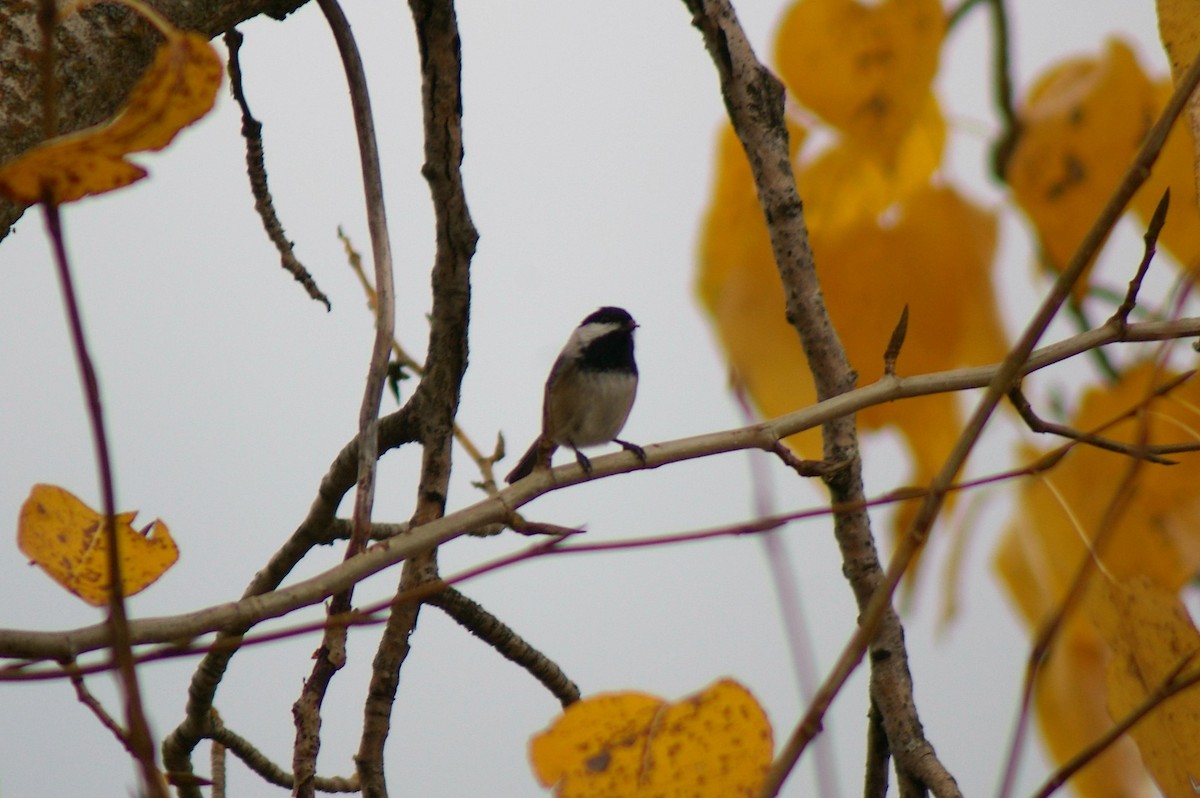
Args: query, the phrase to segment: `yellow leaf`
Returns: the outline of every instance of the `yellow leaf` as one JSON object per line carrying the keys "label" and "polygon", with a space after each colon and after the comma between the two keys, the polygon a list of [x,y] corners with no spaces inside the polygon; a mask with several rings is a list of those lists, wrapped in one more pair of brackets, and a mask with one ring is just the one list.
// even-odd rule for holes
{"label": "yellow leaf", "polygon": [[631,798],[645,796],[716,798],[757,795],[771,760],[773,747],[771,727],[760,705],[744,687],[730,679],[719,680],[702,692],[672,704],[646,694],[626,693],[596,696],[571,705],[549,728],[531,739],[530,758],[537,777],[543,786],[554,786],[557,798]]}
{"label": "yellow leaf", "polygon": [[[1064,763],[1110,728],[1112,723],[1106,707],[1105,645],[1092,625],[1077,612],[1067,618],[1049,656],[1044,662],[1035,679],[1034,706],[1039,727],[1054,761]],[[1010,533],[1001,540],[994,561],[998,573],[1031,629],[1037,629],[1056,605],[1045,589],[1042,555],[1026,546],[1029,541],[1020,535]],[[1147,779],[1136,746],[1130,738],[1124,737],[1074,775],[1070,783],[1080,798],[1111,798],[1117,796],[1137,796],[1147,794]]]}
{"label": "yellow leaf", "polygon": [[920,115],[900,141],[894,161],[889,168],[862,151],[847,139],[826,150],[804,167],[798,176],[799,189],[805,204],[806,218],[810,231],[835,232],[867,218],[872,219],[928,184],[940,162],[945,138],[945,123],[934,97],[930,93]]}
{"label": "yellow leaf", "polygon": [[[1184,658],[1194,657],[1200,649],[1200,636],[1177,595],[1143,576],[1115,583],[1106,581],[1090,593],[1088,605],[1091,615],[1113,654],[1108,669],[1110,710],[1115,719],[1123,717],[1144,702]],[[1156,708],[1130,731],[1145,763],[1164,796],[1194,796],[1193,779],[1200,777],[1200,736],[1190,732],[1200,728],[1200,694],[1190,689]]]}
{"label": "yellow leaf", "polygon": [[[1018,202],[1037,229],[1048,266],[1058,272],[1065,267],[1128,166],[1156,115],[1154,88],[1127,44],[1113,39],[1101,58],[1079,58],[1061,63],[1039,79],[1019,113],[1022,130],[1008,165],[1007,179]],[[1086,289],[1083,279],[1076,286],[1080,297]]]}
{"label": "yellow leaf", "polygon": [[[1093,585],[1100,580],[1150,580],[1172,596],[1200,570],[1200,487],[1194,478],[1196,454],[1173,455],[1181,464],[1170,466],[1143,464],[1132,497],[1101,550],[1093,555],[1086,546],[1102,527],[1108,503],[1125,477],[1130,462],[1126,456],[1087,446],[1078,446],[1043,479],[1030,479],[1021,487],[1019,516],[1001,538],[994,560],[1006,588],[1031,630],[1036,629],[1058,608],[1072,579],[1085,558],[1097,556],[1104,574],[1092,574]],[[1053,756],[1062,763],[1111,727],[1104,666],[1113,654],[1091,622],[1076,610],[1053,649],[1038,682],[1038,718]],[[1171,378],[1147,363],[1128,370],[1117,385],[1088,390],[1070,426],[1089,431],[1140,404],[1156,385]],[[1194,441],[1200,382],[1193,380],[1149,404],[1145,413],[1149,443]],[[1104,757],[1080,776],[1083,795],[1126,795],[1138,793],[1141,768],[1132,746],[1122,743],[1126,752]],[[1128,419],[1100,433],[1113,440],[1132,442],[1139,438],[1139,419]],[[1030,462],[1041,453],[1027,446],[1022,459]],[[1085,601],[1091,608],[1096,590],[1090,590]]]}
{"label": "yellow leaf", "polygon": [[[1148,223],[1165,190],[1170,189],[1171,195],[1169,211],[1159,238],[1159,245],[1170,252],[1183,268],[1194,276],[1200,272],[1200,205],[1197,201],[1196,184],[1193,173],[1195,153],[1195,139],[1186,121],[1180,118],[1173,127],[1147,181],[1132,199],[1131,206],[1144,223]],[[1162,80],[1155,84],[1156,111],[1161,111],[1174,89],[1169,80]]]}
{"label": "yellow leaf", "polygon": [[[1174,81],[1180,81],[1200,50],[1200,3],[1195,0],[1156,0],[1160,36],[1171,64]],[[1200,97],[1194,93],[1188,102],[1183,115],[1188,121],[1186,126],[1191,130],[1193,143],[1200,140]],[[1192,196],[1195,197],[1200,183],[1200,148],[1192,147]]]}
{"label": "yellow leaf", "polygon": [[[1007,350],[990,280],[996,237],[996,218],[948,188],[906,186],[904,198],[883,217],[867,212],[824,212],[820,204],[830,193],[805,198],[807,212],[832,222],[810,228],[811,240],[827,308],[864,383],[881,376],[884,349],[906,303],[910,310],[908,336],[898,364],[901,372],[911,374],[998,361]],[[777,416],[815,402],[815,391],[796,332],[785,319],[783,290],[743,153],[731,145],[728,131],[719,153],[717,184],[701,242],[698,288],[735,377],[765,417]],[[937,395],[888,404],[861,412],[858,421],[868,430],[894,425],[903,433],[913,454],[916,482],[929,481],[954,445],[962,413],[954,396]],[[806,458],[821,457],[820,431],[810,430],[787,441]],[[907,524],[916,505],[906,506],[897,516],[897,527]]]}
{"label": "yellow leaf", "polygon": [[162,149],[183,129],[207,113],[214,103],[222,72],[221,60],[203,35],[187,32],[173,32],[159,48],[156,57],[116,116],[105,124],[45,142],[0,167],[0,193],[14,201],[29,204],[41,201],[46,193],[57,203],[68,202],[128,185],[145,176],[145,170],[124,158],[133,152]]}
{"label": "yellow leaf", "polygon": [[939,0],[885,0],[868,6],[852,0],[797,0],[784,15],[775,39],[775,59],[783,79],[794,96],[840,131],[859,149],[873,154],[881,163],[890,165],[899,143],[926,104],[931,82],[936,72],[940,47],[946,20]]}
{"label": "yellow leaf", "polygon": [[[110,594],[108,543],[103,517],[66,490],[52,485],[39,484],[34,486],[20,513],[18,532],[18,545],[21,551],[62,586],[94,606],[107,605]],[[178,560],[178,550],[165,524],[157,520],[144,531],[133,529],[135,511],[118,514],[114,519],[121,560],[122,596],[137,594],[157,579]]]}

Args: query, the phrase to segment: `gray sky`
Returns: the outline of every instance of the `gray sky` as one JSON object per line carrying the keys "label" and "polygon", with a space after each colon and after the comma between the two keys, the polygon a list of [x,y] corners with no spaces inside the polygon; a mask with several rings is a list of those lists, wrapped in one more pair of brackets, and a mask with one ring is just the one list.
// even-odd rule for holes
{"label": "gray sky", "polygon": [[[339,224],[368,252],[350,110],[332,41],[314,4],[282,23],[260,19],[244,26],[243,66],[251,109],[265,125],[267,162],[278,211],[298,253],[334,304],[329,315],[282,271],[251,207],[235,108],[223,90],[217,110],[161,155],[144,158],[150,180],[65,210],[67,237],[101,380],[114,452],[119,507],[166,520],[183,551],[176,567],[129,605],[136,616],[173,614],[233,599],[305,514],[331,458],[354,433],[372,324],[334,232]],[[475,260],[471,352],[459,422],[485,449],[503,431],[513,460],[537,431],[544,374],[572,327],[599,304],[623,304],[639,322],[640,394],[624,437],[643,444],[740,425],[718,352],[692,291],[695,244],[711,178],[713,141],[723,110],[712,65],[681,3],[519,1],[503,4],[461,2],[467,192],[481,240]],[[586,693],[629,688],[677,699],[730,674],[759,696],[783,740],[802,710],[761,543],[739,540],[531,562],[469,582],[462,588],[562,665]],[[539,794],[525,759],[526,741],[555,715],[558,705],[536,682],[433,610],[424,612],[402,677],[387,770],[396,793],[434,796]],[[986,496],[970,531],[961,618],[945,634],[935,634],[945,539],[937,539],[907,626],[918,703],[929,738],[969,796],[994,790],[1028,646],[989,570],[990,551],[1010,512],[1000,490]],[[0,515],[14,522],[32,483],[51,481],[98,505],[89,434],[40,213],[30,211],[0,248],[0,469]],[[411,20],[402,2],[347,5],[371,77],[398,275],[398,332],[410,352],[423,353],[433,231],[421,164],[419,85]],[[753,513],[747,454],[734,454],[609,480],[545,497],[527,509],[531,519],[586,527],[598,541],[699,528],[748,519]],[[122,749],[75,699],[66,682],[0,687],[0,715],[22,726],[0,745],[0,795],[126,795],[136,781]],[[1019,90],[1049,60],[1067,53],[1099,52],[1105,35],[1120,30],[1137,42],[1144,67],[1161,73],[1151,2],[1012,2]],[[217,699],[224,721],[286,767],[290,761],[291,715],[315,636],[239,653]],[[995,207],[1004,196],[984,181],[981,159],[997,121],[990,109],[984,12],[977,10],[948,43],[937,87],[952,126],[948,175],[980,202]],[[822,676],[849,636],[855,613],[826,521],[792,525],[784,533]],[[52,629],[95,623],[102,616],[25,563],[12,534],[0,543],[1,627]],[[348,666],[336,680],[326,705],[321,774],[350,774],[375,631],[353,635]],[[844,795],[859,793],[867,698],[861,670],[839,698],[827,723]],[[1010,332],[1019,326],[1043,283],[1032,275],[1030,243],[1017,216],[1005,213],[998,281]],[[179,722],[193,659],[143,669],[152,723],[161,737]],[[394,522],[409,517],[418,458],[413,448],[388,455],[381,466],[375,518]],[[880,493],[906,479],[905,455],[891,434],[868,438],[868,491]],[[508,533],[496,539],[455,541],[440,554],[447,575],[525,544]],[[760,54],[767,55],[780,3],[755,0],[736,4]],[[813,506],[821,495],[768,462],[779,510]],[[1010,460],[1011,429],[988,436],[975,471]],[[475,501],[472,467],[459,450],[450,507]],[[1038,395],[1071,390],[1087,369],[1071,365],[1044,379]],[[270,794],[239,762],[230,761],[231,794]],[[362,603],[390,595],[399,570],[370,579],[355,597]],[[813,795],[811,753],[788,786],[787,795]],[[1047,773],[1034,746],[1019,781],[1029,790]],[[308,576],[341,558],[330,550],[303,564],[296,577]],[[92,688],[111,697],[110,680],[99,678]],[[1136,233],[1126,231],[1117,244],[1136,246]]]}

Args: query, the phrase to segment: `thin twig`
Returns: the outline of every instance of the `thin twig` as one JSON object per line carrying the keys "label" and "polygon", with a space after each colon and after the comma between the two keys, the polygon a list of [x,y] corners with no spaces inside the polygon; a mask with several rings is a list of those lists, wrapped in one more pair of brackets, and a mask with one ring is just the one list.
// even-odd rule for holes
{"label": "thin twig", "polygon": [[999,180],[1005,180],[1008,165],[1022,131],[1022,124],[1015,108],[1008,20],[1004,0],[987,0],[992,12],[993,43],[994,101],[1003,125],[1002,130],[992,149],[992,174]]}
{"label": "thin twig", "polygon": [[86,686],[82,673],[74,661],[63,663],[63,668],[70,680],[80,702],[86,706],[103,726],[110,731],[113,735],[130,754],[136,756],[127,733],[95,697]]}
{"label": "thin twig", "polygon": [[[1162,447],[1150,445],[1143,447],[1106,438],[1093,433],[1076,430],[1068,426],[1042,420],[1035,412],[1018,385],[1010,391],[1009,400],[1032,432],[1053,434],[1105,450],[1115,452],[1161,465],[1174,465],[1178,462],[1161,456]],[[1156,389],[1155,395],[1163,395],[1194,376],[1196,372],[1192,371],[1178,376]],[[1184,444],[1189,451],[1195,450],[1197,443]]]}
{"label": "thin twig", "polygon": [[[210,738],[214,747],[220,747],[232,753],[267,783],[286,789],[294,789],[294,776],[280,767],[246,739],[227,728],[219,718],[215,718]],[[357,777],[325,777],[317,776],[312,780],[317,791],[329,793],[350,793],[359,791],[359,787]]]}
{"label": "thin twig", "polygon": [[[498,436],[492,455],[484,455],[465,431],[455,422],[453,429],[454,436],[480,471],[483,480],[477,485],[489,495],[494,495],[499,491],[495,479],[494,464],[504,457],[504,446],[502,436]],[[367,298],[368,307],[373,311],[377,301],[375,290],[361,265],[361,257],[346,234],[339,228],[338,235],[343,244],[347,257],[348,264],[355,273]],[[392,341],[393,353],[399,363],[418,377],[423,377],[426,373],[421,364],[415,360],[397,340]]]}
{"label": "thin twig", "polygon": [[[352,533],[344,559],[353,559],[367,546],[374,498],[378,440],[378,420],[395,323],[395,306],[392,259],[388,230],[378,149],[364,66],[349,24],[337,0],[317,0],[336,42],[348,83],[362,171],[365,204],[374,262],[377,300],[374,341],[368,365],[358,422],[360,440]],[[315,790],[316,760],[320,745],[320,708],[330,680],[345,663],[345,626],[330,626],[326,632],[311,673],[294,708],[296,731],[293,766],[296,783],[293,793],[301,798],[311,798]],[[347,613],[352,606],[353,584],[333,597],[327,611],[332,615]]]}
{"label": "thin twig", "polygon": [[1122,300],[1111,318],[1122,324],[1127,323],[1130,314],[1136,306],[1140,288],[1155,255],[1158,238],[1165,223],[1170,201],[1170,190],[1168,187],[1164,192],[1151,218],[1143,237],[1144,245],[1143,256]]}
{"label": "thin twig", "polygon": [[289,240],[276,213],[269,187],[265,165],[261,123],[252,114],[244,93],[239,57],[239,52],[244,36],[232,27],[223,36],[229,54],[228,69],[232,94],[241,110],[242,123],[241,132],[246,144],[247,173],[249,178],[256,209],[267,234],[279,253],[282,267],[298,282],[304,287],[311,298],[324,304],[328,312],[332,309],[330,301],[317,285],[310,273],[295,255],[293,243]]}
{"label": "thin twig", "polygon": [[[82,384],[90,425],[101,493],[102,508],[107,545],[109,592],[109,616],[107,624],[110,629],[113,658],[117,666],[124,704],[127,744],[139,766],[143,790],[156,798],[166,798],[166,786],[156,763],[154,747],[144,712],[133,654],[124,596],[119,541],[116,530],[115,489],[99,385],[87,343],[66,249],[59,211],[49,188],[44,186],[42,203],[49,236],[51,241],[77,366]],[[42,34],[43,131],[49,140],[57,133],[58,115],[53,41],[57,9],[53,0],[39,0],[38,19]]]}

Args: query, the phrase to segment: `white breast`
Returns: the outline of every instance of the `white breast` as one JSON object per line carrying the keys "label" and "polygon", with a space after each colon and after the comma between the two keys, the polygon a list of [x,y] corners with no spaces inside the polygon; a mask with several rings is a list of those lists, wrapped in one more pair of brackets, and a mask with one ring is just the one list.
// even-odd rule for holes
{"label": "white breast", "polygon": [[636,394],[637,376],[626,372],[602,371],[598,372],[574,372],[558,381],[547,409],[548,430],[554,443],[562,446],[585,447],[607,443],[619,435],[629,414]]}

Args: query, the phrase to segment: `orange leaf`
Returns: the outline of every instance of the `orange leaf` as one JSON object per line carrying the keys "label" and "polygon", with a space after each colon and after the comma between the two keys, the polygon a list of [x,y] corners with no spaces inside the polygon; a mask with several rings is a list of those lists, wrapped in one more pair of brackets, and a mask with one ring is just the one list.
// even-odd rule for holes
{"label": "orange leaf", "polygon": [[[1128,166],[1157,113],[1153,85],[1141,69],[1129,45],[1113,39],[1101,58],[1077,59],[1064,62],[1043,75],[1031,91],[1019,115],[1023,130],[1008,165],[1007,178],[1017,200],[1037,229],[1049,267],[1060,272],[1069,261]],[[1083,279],[1076,286],[1080,297],[1086,289]]]}
{"label": "orange leaf", "polygon": [[[1108,668],[1109,686],[1109,707],[1114,718],[1123,717],[1141,704],[1185,658],[1194,658],[1200,649],[1200,637],[1187,612],[1175,594],[1145,577],[1136,577],[1116,583],[1105,582],[1090,593],[1088,604],[1091,615],[1113,654]],[[1190,689],[1154,709],[1131,730],[1145,764],[1165,796],[1194,796],[1193,782],[1200,759],[1200,736],[1182,731],[1200,729],[1200,694]]]}
{"label": "orange leaf", "polygon": [[41,201],[46,193],[58,204],[129,185],[145,176],[145,170],[124,158],[133,152],[164,149],[180,130],[204,116],[214,103],[222,72],[221,60],[202,34],[173,32],[159,48],[156,57],[116,116],[107,123],[45,142],[0,167],[0,194],[25,205]]}
{"label": "orange leaf", "polygon": [[842,132],[854,145],[888,166],[899,143],[927,103],[930,85],[936,72],[941,41],[945,30],[945,18],[939,0],[885,0],[868,6],[852,0],[797,0],[784,15],[775,40],[775,56],[782,78],[796,98]]}
{"label": "orange leaf", "polygon": [[[20,513],[18,532],[18,545],[21,551],[62,586],[94,606],[107,605],[110,593],[108,543],[103,517],[66,490],[52,485],[39,484],[34,486]],[[139,531],[131,527],[137,511],[118,514],[114,520],[121,560],[122,594],[128,596],[138,593],[154,582],[178,560],[178,550],[165,524],[157,520],[145,530]]]}
{"label": "orange leaf", "polygon": [[638,692],[602,695],[574,703],[545,731],[531,738],[530,761],[542,786],[554,786],[557,798],[622,798],[638,796],[688,796],[695,798],[756,795],[770,764],[773,746],[771,727],[759,704],[743,686],[726,678],[695,695],[674,704]]}

